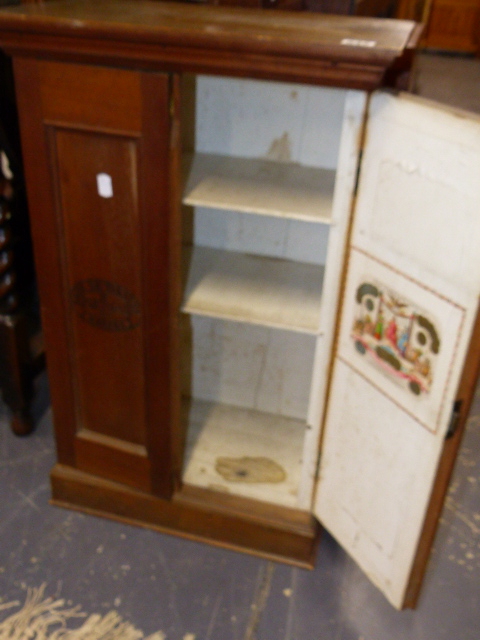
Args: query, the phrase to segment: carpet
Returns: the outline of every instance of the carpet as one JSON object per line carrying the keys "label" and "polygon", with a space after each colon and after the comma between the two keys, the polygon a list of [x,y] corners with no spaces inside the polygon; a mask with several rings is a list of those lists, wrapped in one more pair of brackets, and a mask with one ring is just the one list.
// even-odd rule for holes
{"label": "carpet", "polygon": [[[111,611],[104,615],[83,613],[78,606],[68,607],[64,599],[54,599],[50,597],[45,597],[45,584],[36,589],[29,589],[23,607],[18,601],[0,604],[0,640],[167,640],[162,631],[146,637],[143,633],[128,622],[124,621],[116,611]],[[12,614],[9,609],[22,607]],[[7,617],[2,620],[4,612],[8,612]],[[85,620],[79,625],[81,619]]]}

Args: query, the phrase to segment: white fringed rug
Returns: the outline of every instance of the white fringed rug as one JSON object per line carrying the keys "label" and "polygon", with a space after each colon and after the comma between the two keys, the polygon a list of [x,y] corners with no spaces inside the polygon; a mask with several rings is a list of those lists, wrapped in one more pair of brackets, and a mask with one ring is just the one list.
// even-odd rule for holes
{"label": "white fringed rug", "polygon": [[[10,609],[21,607],[19,602],[12,602],[0,605],[0,640],[166,640],[165,635],[161,632],[145,637],[142,632],[129,623],[124,621],[116,611],[111,611],[105,615],[94,614],[90,615],[81,612],[80,607],[68,607],[63,599],[46,598],[44,594],[45,584],[41,588],[28,590],[24,605],[14,613],[10,613]],[[7,617],[1,620],[7,611]],[[86,617],[82,623],[78,621]]]}

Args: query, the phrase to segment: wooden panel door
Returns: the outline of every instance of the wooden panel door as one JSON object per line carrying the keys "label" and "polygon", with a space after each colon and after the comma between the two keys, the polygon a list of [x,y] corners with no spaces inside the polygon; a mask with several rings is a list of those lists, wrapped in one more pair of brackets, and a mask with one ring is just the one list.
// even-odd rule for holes
{"label": "wooden panel door", "polygon": [[[429,504],[438,512],[446,482],[445,471],[453,462],[454,451],[444,445],[453,408],[462,403],[465,416],[478,368],[478,333],[477,310],[480,288],[478,248],[480,241],[480,219],[477,212],[480,199],[480,119],[407,96],[376,95],[372,98],[349,256],[348,271],[322,449],[315,513],[396,607],[413,603],[426,556],[436,523],[429,516]],[[461,378],[466,356],[474,359],[468,363],[468,376]]]}
{"label": "wooden panel door", "polygon": [[429,16],[425,36],[426,46],[435,48],[474,53],[479,51],[480,43],[480,0],[433,0],[430,4]]}
{"label": "wooden panel door", "polygon": [[175,282],[179,275],[175,238],[177,233],[173,187],[174,157],[170,108],[170,79],[168,75],[70,64],[16,59],[15,66],[30,205],[47,349],[60,463],[164,496],[171,495],[175,465],[172,425],[177,425],[176,361],[176,321],[178,305]]}

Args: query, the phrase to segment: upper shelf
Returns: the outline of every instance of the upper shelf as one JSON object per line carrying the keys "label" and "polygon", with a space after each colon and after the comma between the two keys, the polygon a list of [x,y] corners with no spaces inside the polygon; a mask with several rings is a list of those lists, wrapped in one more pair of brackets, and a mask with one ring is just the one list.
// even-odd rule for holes
{"label": "upper shelf", "polygon": [[183,199],[184,204],[285,218],[330,224],[331,220],[332,203],[335,180],[335,171],[259,159],[235,158],[217,155],[198,153],[189,161],[188,174]]}

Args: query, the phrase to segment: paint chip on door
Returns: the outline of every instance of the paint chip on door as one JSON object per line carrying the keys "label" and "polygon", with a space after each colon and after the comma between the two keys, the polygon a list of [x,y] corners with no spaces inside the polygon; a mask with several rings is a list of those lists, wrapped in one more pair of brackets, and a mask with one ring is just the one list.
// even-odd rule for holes
{"label": "paint chip on door", "polygon": [[113,188],[112,179],[110,175],[106,173],[99,173],[96,177],[97,181],[97,185],[98,193],[101,197],[105,198],[109,198],[113,197]]}

